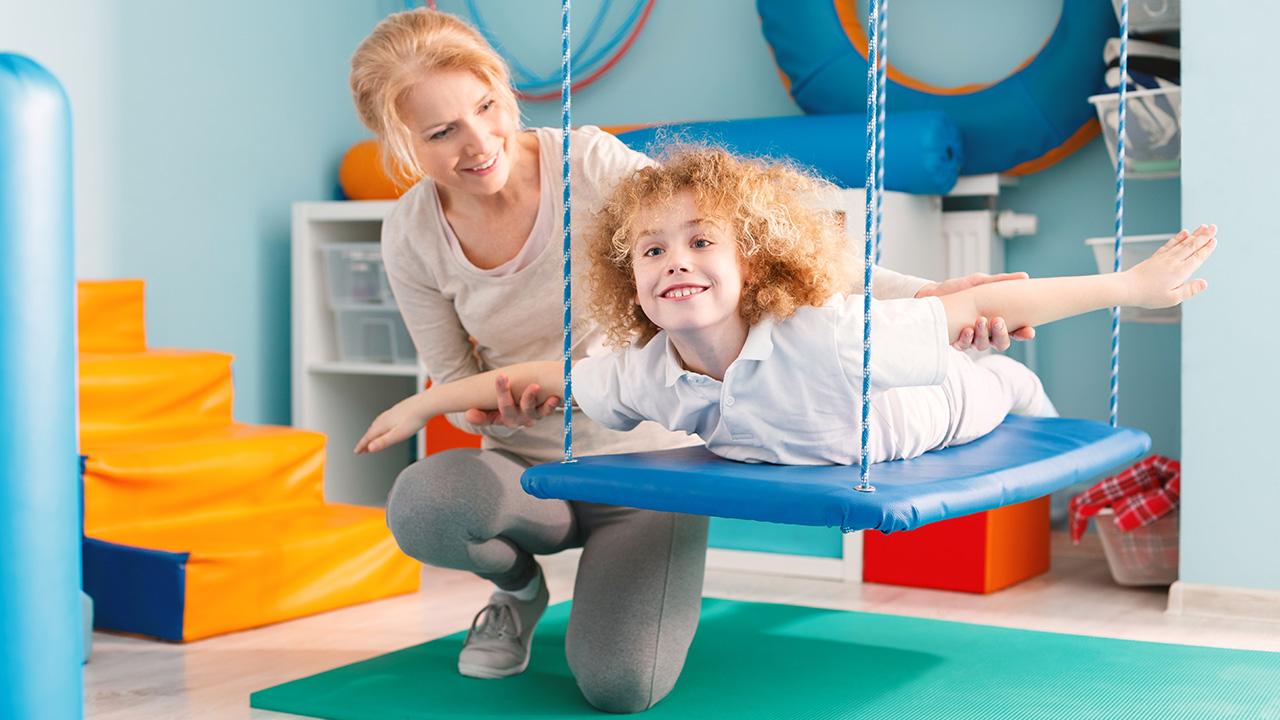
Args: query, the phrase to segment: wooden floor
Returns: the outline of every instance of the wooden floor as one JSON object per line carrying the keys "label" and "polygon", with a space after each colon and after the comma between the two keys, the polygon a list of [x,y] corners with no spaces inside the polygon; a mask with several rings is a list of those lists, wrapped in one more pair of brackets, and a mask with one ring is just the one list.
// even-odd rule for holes
{"label": "wooden floor", "polygon": [[[91,660],[85,669],[87,716],[92,720],[135,720],[191,718],[278,720],[294,716],[249,709],[247,696],[254,691],[462,630],[486,601],[492,587],[468,574],[431,568],[424,570],[421,592],[185,645],[96,633]],[[987,596],[868,584],[864,585],[713,571],[707,573],[705,596],[916,616],[1027,629],[1140,640],[1280,652],[1280,624],[1175,617],[1164,614],[1167,592],[1164,588],[1125,588],[1115,584],[1096,545],[1071,546],[1055,536],[1053,568],[1047,574]],[[576,555],[565,554],[543,560],[553,603],[571,598]]]}

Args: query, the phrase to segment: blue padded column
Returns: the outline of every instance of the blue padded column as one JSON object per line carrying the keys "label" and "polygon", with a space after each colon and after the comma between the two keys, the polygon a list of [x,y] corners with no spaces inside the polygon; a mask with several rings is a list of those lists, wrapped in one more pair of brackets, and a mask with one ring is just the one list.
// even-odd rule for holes
{"label": "blue padded column", "polygon": [[83,717],[80,526],[76,428],[75,290],[72,231],[71,126],[69,104],[60,83],[39,64],[19,55],[0,54],[0,717],[30,720],[60,720]]}

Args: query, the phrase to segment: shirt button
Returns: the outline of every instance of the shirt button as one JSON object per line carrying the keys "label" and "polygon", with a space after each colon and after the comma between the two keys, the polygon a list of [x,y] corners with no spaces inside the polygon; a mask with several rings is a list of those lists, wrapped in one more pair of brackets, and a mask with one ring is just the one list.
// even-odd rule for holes
{"label": "shirt button", "polygon": [[725,399],[725,405],[731,407],[735,404],[735,397],[730,396]]}

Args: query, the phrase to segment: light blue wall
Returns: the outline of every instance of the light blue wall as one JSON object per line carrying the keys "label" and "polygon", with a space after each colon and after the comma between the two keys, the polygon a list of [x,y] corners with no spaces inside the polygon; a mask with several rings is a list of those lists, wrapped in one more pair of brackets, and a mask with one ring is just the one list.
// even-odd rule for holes
{"label": "light blue wall", "polygon": [[1275,269],[1280,266],[1280,245],[1277,241],[1276,179],[1280,166],[1280,136],[1276,131],[1280,100],[1274,90],[1280,71],[1280,60],[1266,34],[1280,23],[1280,8],[1267,2],[1234,4],[1230,13],[1208,0],[1185,0],[1182,5],[1184,58],[1183,153],[1183,223],[1217,222],[1222,246],[1201,273],[1210,289],[1185,306],[1182,343],[1183,483],[1181,579],[1189,582],[1280,590],[1280,475],[1275,456],[1280,384],[1274,367],[1280,348],[1275,309]]}
{"label": "light blue wall", "polygon": [[333,199],[337,165],[344,150],[366,134],[354,116],[346,83],[349,57],[357,42],[387,13],[403,6],[394,0],[233,0],[213,3],[160,0],[0,0],[0,46],[30,54],[65,80],[72,103],[76,144],[77,272],[83,278],[140,277],[146,280],[149,341],[152,345],[215,349],[235,354],[236,416],[243,421],[287,423],[289,419],[289,206],[293,201]]}
{"label": "light blue wall", "polygon": [[117,164],[114,137],[117,110],[114,100],[116,73],[113,66],[115,40],[109,32],[111,5],[101,0],[47,0],[37,3],[26,0],[0,0],[0,51],[20,53],[38,61],[58,78],[66,91],[72,107],[75,210],[76,261],[77,277],[116,277],[117,247],[111,232],[116,201],[112,193],[112,177]]}
{"label": "light blue wall", "polygon": [[286,423],[289,419],[289,226],[292,201],[334,199],[337,165],[344,150],[365,134],[352,109],[346,79],[352,49],[394,3],[339,0],[237,0],[213,3],[160,0],[119,0],[110,18],[115,42],[115,100],[120,116],[115,140],[120,161],[111,181],[120,204],[115,213],[120,274],[144,277],[148,284],[148,324],[151,344],[218,349],[235,354],[236,416],[244,421]]}
{"label": "light blue wall", "polygon": [[[625,57],[601,80],[573,94],[572,113],[574,124],[614,125],[654,122],[795,115],[801,113],[786,93],[761,31],[753,0],[657,1],[645,28]],[[510,53],[536,74],[558,73],[561,45],[559,2],[548,0],[490,0],[478,4],[486,21]],[[524,105],[525,124],[533,126],[562,124],[559,100]],[[600,0],[580,0],[573,3],[572,27],[575,39],[585,34],[601,4]],[[437,0],[438,8],[470,18],[463,0]],[[616,27],[625,16],[614,10],[606,18],[606,27]],[[626,11],[635,0],[615,0],[613,5]]]}

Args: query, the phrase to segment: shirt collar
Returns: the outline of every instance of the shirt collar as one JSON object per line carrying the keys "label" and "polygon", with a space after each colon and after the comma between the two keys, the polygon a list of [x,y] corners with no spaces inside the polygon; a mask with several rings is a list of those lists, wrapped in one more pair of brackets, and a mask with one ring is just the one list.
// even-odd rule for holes
{"label": "shirt collar", "polygon": [[748,335],[738,359],[743,360],[763,360],[768,358],[773,350],[772,334],[776,319],[772,316],[764,316],[759,323],[750,327]]}
{"label": "shirt collar", "polygon": [[[760,361],[768,358],[773,352],[772,332],[776,321],[772,316],[766,316],[757,324],[750,327],[747,338],[737,360],[745,360]],[[661,331],[652,342],[662,342],[664,349],[665,385],[671,388],[681,377],[692,374],[683,367],[678,354],[665,331]]]}
{"label": "shirt collar", "polygon": [[659,342],[663,343],[664,353],[665,383],[667,387],[671,387],[682,377],[689,372],[683,368],[678,354],[665,331],[661,331],[651,342]]}

